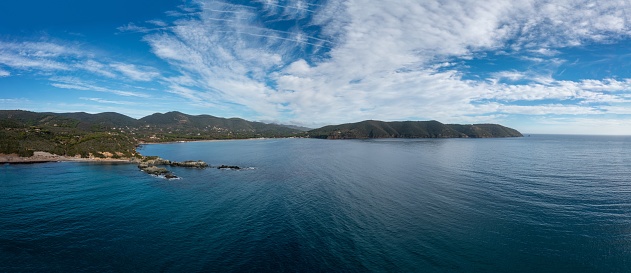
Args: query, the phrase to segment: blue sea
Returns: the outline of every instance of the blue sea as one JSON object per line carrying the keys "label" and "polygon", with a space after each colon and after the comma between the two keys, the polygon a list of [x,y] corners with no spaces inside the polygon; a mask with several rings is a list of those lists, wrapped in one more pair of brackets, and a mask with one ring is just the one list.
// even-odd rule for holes
{"label": "blue sea", "polygon": [[159,156],[172,160],[203,160],[212,165],[239,165],[241,170],[170,168],[181,180],[168,180],[141,173],[135,165],[68,162],[21,165],[0,165],[0,272],[396,272],[631,272],[631,137],[597,136],[533,135],[529,137],[492,139],[388,139],[366,140],[275,139],[198,142],[146,145],[139,149],[142,154]]}

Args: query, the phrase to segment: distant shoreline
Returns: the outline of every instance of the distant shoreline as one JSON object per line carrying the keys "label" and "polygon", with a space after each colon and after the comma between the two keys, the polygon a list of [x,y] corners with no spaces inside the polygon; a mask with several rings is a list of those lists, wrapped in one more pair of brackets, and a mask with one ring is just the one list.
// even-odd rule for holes
{"label": "distant shoreline", "polygon": [[179,143],[200,142],[214,142],[229,141],[233,141],[254,140],[259,140],[280,139],[291,139],[296,137],[279,137],[277,138],[246,138],[224,139],[216,139],[194,140],[182,140],[178,141],[156,142],[141,142],[137,144],[140,145],[145,145],[164,144],[174,144]]}
{"label": "distant shoreline", "polygon": [[99,158],[85,158],[65,156],[61,156],[45,152],[37,151],[39,152],[34,152],[34,155],[30,157],[22,157],[16,154],[0,154],[0,164],[32,164],[36,163],[59,162],[87,162],[110,163],[133,163],[132,159]]}
{"label": "distant shoreline", "polygon": [[[0,153],[0,164],[29,164],[55,162],[81,162],[104,163],[137,163],[136,158],[114,158],[108,157],[104,158],[94,157],[87,158],[68,156],[63,156],[41,151],[36,151],[32,157],[23,157],[16,154],[4,154]],[[269,138],[247,138],[243,139],[228,139],[206,140],[190,140],[180,141],[158,142],[144,142],[138,143],[139,146],[143,145],[166,144],[197,142],[216,142],[223,141],[246,140],[260,140],[271,139]]]}

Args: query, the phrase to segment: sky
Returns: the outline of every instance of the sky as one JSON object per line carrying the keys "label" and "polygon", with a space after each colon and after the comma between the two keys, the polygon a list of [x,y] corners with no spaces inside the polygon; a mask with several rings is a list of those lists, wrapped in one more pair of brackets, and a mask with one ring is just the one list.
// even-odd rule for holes
{"label": "sky", "polygon": [[158,112],[179,111],[189,114],[207,114],[222,117],[239,117],[249,120],[315,127],[373,119],[388,121],[411,120],[437,120],[444,123],[498,123],[528,133],[631,135],[631,1],[535,0],[507,1],[499,0],[413,0],[379,1],[368,0],[330,1],[274,0],[248,1],[162,0],[147,1],[123,0],[95,1],[75,0],[63,1],[26,0],[0,2],[0,109],[18,109],[42,112],[117,112],[136,118]]}

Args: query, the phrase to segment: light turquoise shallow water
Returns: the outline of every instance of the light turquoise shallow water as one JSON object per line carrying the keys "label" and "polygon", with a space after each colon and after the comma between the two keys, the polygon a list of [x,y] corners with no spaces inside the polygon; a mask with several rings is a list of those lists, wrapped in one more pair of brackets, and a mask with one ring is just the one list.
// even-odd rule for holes
{"label": "light turquoise shallow water", "polygon": [[210,169],[171,169],[183,179],[170,181],[146,175],[132,165],[104,165],[84,163],[51,163],[31,165],[0,165],[0,271],[72,272],[77,271],[152,271],[193,272],[197,271],[346,272],[386,271],[419,272],[631,272],[631,137],[557,136],[535,135],[531,137],[503,139],[395,139],[338,141],[305,139],[280,139],[181,143],[143,146],[141,152],[146,155],[158,155],[173,160],[201,159],[212,165],[237,165],[250,168],[238,171]]}

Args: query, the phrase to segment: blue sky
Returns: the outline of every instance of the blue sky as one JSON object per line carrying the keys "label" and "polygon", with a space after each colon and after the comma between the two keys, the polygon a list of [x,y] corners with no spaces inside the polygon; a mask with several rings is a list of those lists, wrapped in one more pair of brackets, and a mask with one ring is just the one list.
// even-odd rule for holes
{"label": "blue sky", "polygon": [[57,112],[118,112],[137,118],[157,112],[176,111],[316,127],[323,125],[374,119],[383,120],[438,120],[444,123],[500,123],[528,133],[605,134],[631,134],[631,3],[627,1],[538,0],[502,1],[446,0],[352,1],[191,1],[187,0],[137,1],[1,1],[0,6],[0,109],[17,109]]}

